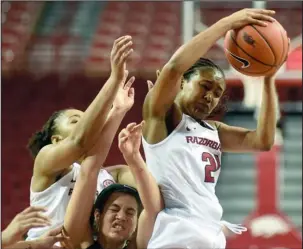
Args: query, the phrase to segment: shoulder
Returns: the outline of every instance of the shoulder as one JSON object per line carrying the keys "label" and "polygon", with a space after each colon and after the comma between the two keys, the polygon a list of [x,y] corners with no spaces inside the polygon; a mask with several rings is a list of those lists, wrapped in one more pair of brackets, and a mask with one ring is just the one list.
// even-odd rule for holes
{"label": "shoulder", "polygon": [[52,144],[49,144],[45,146],[41,148],[41,149],[37,155],[35,159],[35,167],[39,167],[39,166],[43,165],[43,160],[44,162],[47,156],[48,158],[49,151],[53,149],[56,145]]}
{"label": "shoulder", "polygon": [[225,124],[223,123],[218,121],[210,120],[205,120],[205,122],[206,122],[215,129],[219,131],[219,130],[222,126],[223,125]]}
{"label": "shoulder", "polygon": [[49,151],[55,146],[54,144],[51,144],[44,146],[39,152],[36,157],[34,161],[34,173],[39,174],[41,174],[44,170],[43,171],[44,166],[44,162],[47,160]]}

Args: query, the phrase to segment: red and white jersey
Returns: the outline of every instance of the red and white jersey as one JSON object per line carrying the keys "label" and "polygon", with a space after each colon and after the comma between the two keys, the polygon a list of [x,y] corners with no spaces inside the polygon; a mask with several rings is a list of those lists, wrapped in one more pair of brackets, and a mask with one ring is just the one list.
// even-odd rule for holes
{"label": "red and white jersey", "polygon": [[[218,132],[215,128],[204,122],[199,123],[188,115],[183,114],[181,121],[174,131],[166,138],[162,141],[156,144],[148,144],[143,137],[143,146],[146,158],[147,166],[159,185],[165,202],[165,209],[159,213],[155,225],[154,232],[147,248],[192,248],[203,245],[212,248],[212,242],[209,244],[203,244],[201,240],[205,237],[215,240],[221,232],[222,227],[220,223],[223,212],[222,208],[215,193],[215,187],[220,173],[221,151],[221,147]],[[200,230],[205,234],[202,237]]]}
{"label": "red and white jersey", "polygon": [[[46,232],[63,224],[64,220],[65,213],[72,194],[77,177],[80,171],[80,164],[74,163],[71,171],[42,192],[33,192],[30,188],[30,205],[33,206],[46,207],[48,211],[44,214],[49,217],[51,220],[52,225],[47,227],[30,229],[28,233],[28,237],[27,240],[30,240],[38,238]],[[96,197],[105,187],[115,182],[112,176],[105,170],[101,169],[98,176],[97,183]]]}

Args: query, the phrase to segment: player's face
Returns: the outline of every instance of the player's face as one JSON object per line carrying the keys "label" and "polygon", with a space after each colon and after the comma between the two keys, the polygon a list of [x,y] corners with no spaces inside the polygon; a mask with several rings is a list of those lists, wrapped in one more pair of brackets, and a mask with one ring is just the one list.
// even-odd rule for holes
{"label": "player's face", "polygon": [[188,82],[185,81],[183,85],[181,103],[183,111],[194,118],[199,120],[204,119],[211,114],[211,113],[218,104],[221,97],[226,87],[224,77],[222,73],[218,70],[214,69],[202,69],[197,71],[194,75],[193,74]]}
{"label": "player's face", "polygon": [[63,139],[67,137],[71,132],[79,121],[83,115],[83,112],[75,109],[71,109],[64,111],[56,120],[56,127],[59,132],[59,134],[62,138]]}
{"label": "player's face", "polygon": [[116,243],[123,243],[131,238],[137,226],[138,206],[136,199],[132,196],[124,193],[117,193],[112,194],[106,203],[104,210],[101,216],[100,223],[100,231],[104,237],[108,240],[114,241]]}

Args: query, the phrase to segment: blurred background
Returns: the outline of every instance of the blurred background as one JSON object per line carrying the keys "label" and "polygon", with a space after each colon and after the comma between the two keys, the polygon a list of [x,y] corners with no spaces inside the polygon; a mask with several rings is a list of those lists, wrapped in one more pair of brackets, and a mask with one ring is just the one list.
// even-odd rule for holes
{"label": "blurred background", "polygon": [[[276,144],[278,148],[270,152],[257,154],[224,154],[222,160],[222,171],[217,187],[217,193],[224,210],[223,218],[228,221],[247,225],[249,229],[248,233],[229,239],[230,246],[244,248],[301,248],[302,214],[302,2],[262,1],[229,2],[217,1],[187,2],[166,2],[138,1],[134,2],[98,1],[56,1],[52,2],[34,1],[1,1],[1,39],[2,120],[1,124],[2,142],[1,146],[2,230],[16,214],[29,205],[29,188],[33,165],[33,161],[26,147],[29,138],[36,130],[40,129],[54,111],[70,107],[84,110],[100,90],[110,73],[109,57],[113,41],[120,36],[128,34],[133,37],[135,51],[127,66],[132,75],[136,75],[135,88],[136,94],[135,105],[123,121],[122,126],[130,122],[141,120],[141,107],[147,91],[146,80],[156,80],[156,70],[161,68],[180,45],[221,18],[243,8],[253,7],[274,9],[276,14],[275,18],[283,25],[291,39],[291,50],[287,61],[279,71],[276,82],[278,91],[281,115],[278,125]],[[227,77],[227,88],[229,95],[228,111],[224,116],[215,117],[231,125],[254,128],[256,124],[255,114],[260,105],[260,85],[253,79],[239,75],[231,69],[225,57],[222,37],[205,56],[213,60],[225,70]],[[106,165],[111,165],[124,163],[115,139]]]}

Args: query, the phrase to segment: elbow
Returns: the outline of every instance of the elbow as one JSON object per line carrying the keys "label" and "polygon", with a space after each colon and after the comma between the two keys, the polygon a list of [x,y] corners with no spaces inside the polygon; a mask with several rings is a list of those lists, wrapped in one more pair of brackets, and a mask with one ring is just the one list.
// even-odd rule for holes
{"label": "elbow", "polygon": [[254,137],[253,139],[254,143],[252,144],[256,145],[254,147],[256,151],[269,151],[271,150],[273,146],[275,141],[275,137],[274,133],[264,133],[258,134],[257,131],[254,131]]}
{"label": "elbow", "polygon": [[270,151],[272,148],[274,144],[274,141],[269,141],[265,142],[262,142],[258,147],[258,149],[261,151],[265,151],[263,152],[267,151]]}
{"label": "elbow", "polygon": [[267,151],[270,151],[271,150],[273,145],[270,144],[266,145],[268,144],[264,145],[260,148],[260,151],[265,151],[263,152]]}
{"label": "elbow", "polygon": [[170,61],[166,63],[162,70],[166,72],[166,74],[170,76],[170,78],[178,78],[183,75],[184,72],[183,71],[181,66],[180,65],[180,64],[173,60],[170,60]]}

